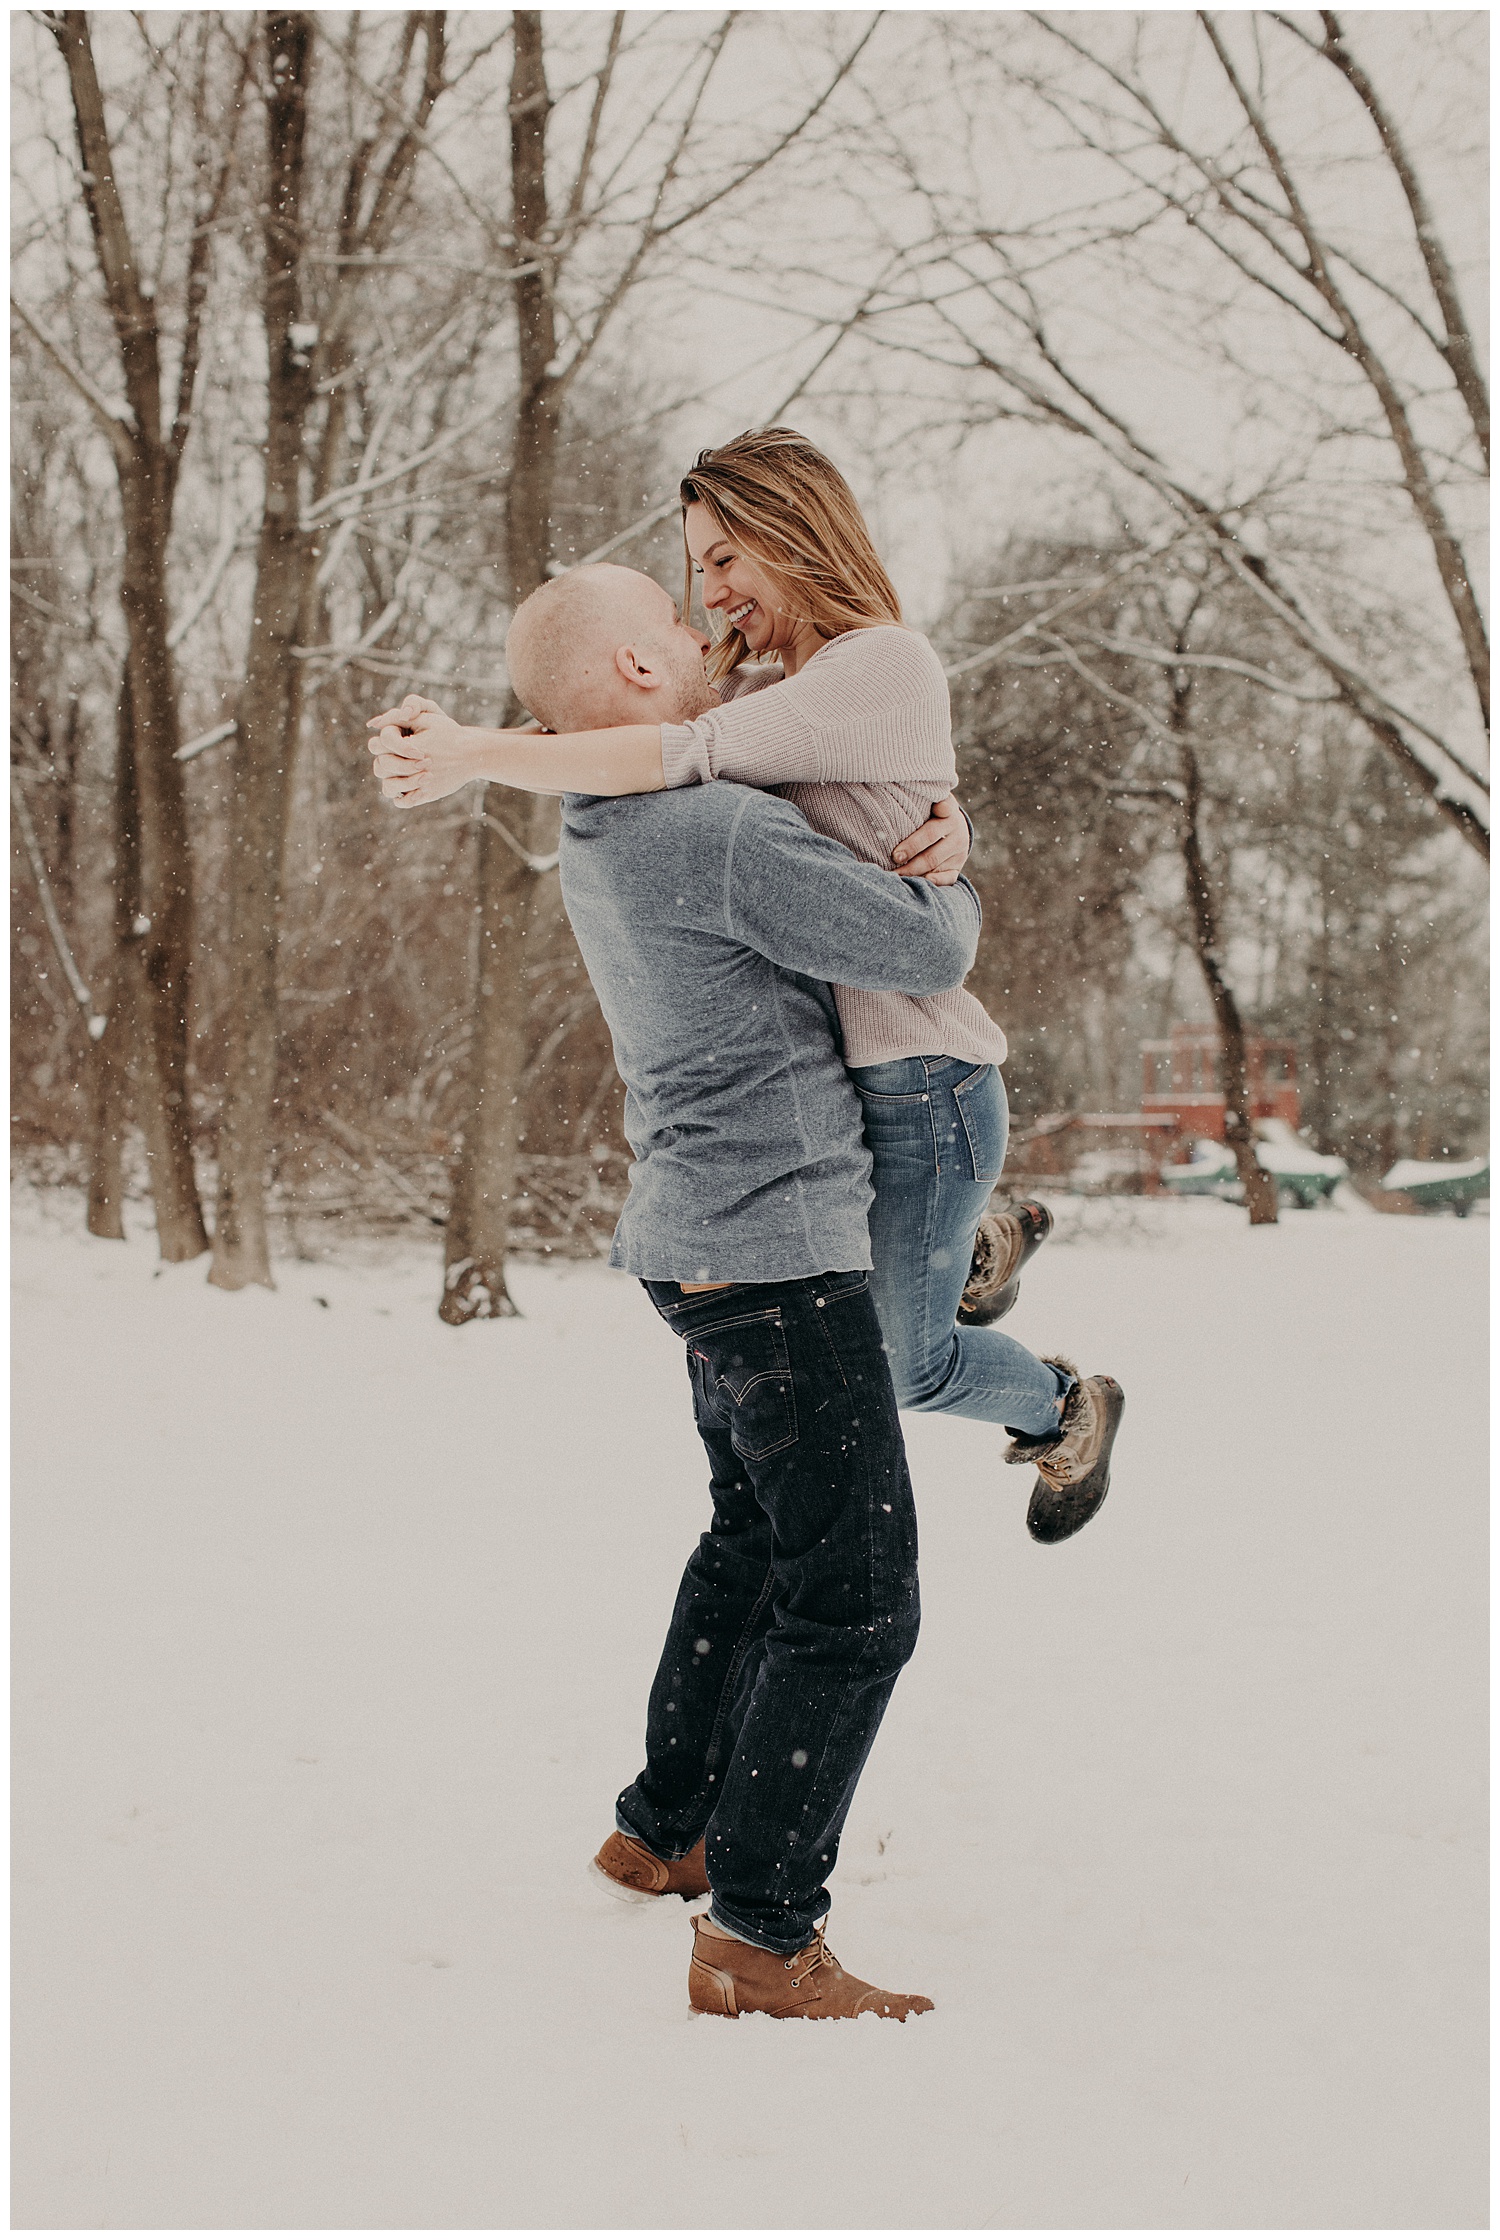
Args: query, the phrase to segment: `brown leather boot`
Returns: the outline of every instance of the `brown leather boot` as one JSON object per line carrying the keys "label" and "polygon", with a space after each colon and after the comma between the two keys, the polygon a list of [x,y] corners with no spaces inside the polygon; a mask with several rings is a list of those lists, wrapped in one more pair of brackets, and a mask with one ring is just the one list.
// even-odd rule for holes
{"label": "brown leather boot", "polygon": [[699,2013],[733,2016],[762,2012],[777,2018],[853,2018],[867,2014],[904,2021],[908,2015],[932,2010],[934,2002],[922,1996],[887,1992],[846,1974],[826,1946],[821,1927],[802,1951],[788,1958],[750,1945],[719,1930],[706,1913],[694,1918],[695,1944],[689,1971],[689,2004]]}
{"label": "brown leather boot", "polygon": [[692,1900],[708,1895],[704,1838],[700,1839],[688,1853],[674,1863],[656,1857],[639,1840],[616,1831],[609,1836],[592,1863],[596,1873],[608,1882],[614,1894],[632,1902],[670,1895]]}
{"label": "brown leather boot", "polygon": [[[1124,1409],[1124,1393],[1116,1380],[1105,1374],[1076,1381],[1068,1395],[1056,1434],[1048,1438],[1015,1433],[1003,1459],[1010,1464],[1033,1462],[1037,1471],[1026,1523],[1033,1539],[1052,1544],[1074,1535],[1097,1513],[1109,1490],[1111,1453]],[[1078,1377],[1075,1365],[1061,1357],[1042,1357],[1052,1366]]]}
{"label": "brown leather boot", "polygon": [[980,1221],[973,1248],[970,1270],[955,1319],[962,1325],[990,1325],[1010,1312],[1019,1294],[1021,1271],[1050,1234],[1054,1223],[1049,1207],[1034,1201],[985,1215]]}

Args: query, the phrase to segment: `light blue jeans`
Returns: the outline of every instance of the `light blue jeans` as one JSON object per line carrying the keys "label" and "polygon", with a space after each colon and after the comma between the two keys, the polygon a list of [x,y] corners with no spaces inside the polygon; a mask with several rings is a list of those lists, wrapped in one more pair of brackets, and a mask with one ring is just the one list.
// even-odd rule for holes
{"label": "light blue jeans", "polygon": [[1072,1377],[1050,1367],[997,1327],[958,1326],[954,1320],[968,1275],[976,1229],[1003,1167],[1008,1135],[1008,1107],[999,1068],[941,1056],[920,1056],[849,1070],[863,1107],[865,1139],[873,1157],[874,1200],[870,1214],[874,1296],[900,1408],[973,1417],[1035,1436],[1055,1430]]}

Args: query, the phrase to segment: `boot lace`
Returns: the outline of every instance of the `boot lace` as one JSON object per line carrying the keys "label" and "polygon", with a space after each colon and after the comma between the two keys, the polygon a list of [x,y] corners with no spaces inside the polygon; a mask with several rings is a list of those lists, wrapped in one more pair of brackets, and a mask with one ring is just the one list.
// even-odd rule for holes
{"label": "boot lace", "polygon": [[821,1967],[835,1965],[834,1958],[827,1950],[822,1927],[815,1929],[813,1942],[785,1963],[788,1969],[796,1968],[800,1971],[791,1977],[792,1988],[796,1988]]}

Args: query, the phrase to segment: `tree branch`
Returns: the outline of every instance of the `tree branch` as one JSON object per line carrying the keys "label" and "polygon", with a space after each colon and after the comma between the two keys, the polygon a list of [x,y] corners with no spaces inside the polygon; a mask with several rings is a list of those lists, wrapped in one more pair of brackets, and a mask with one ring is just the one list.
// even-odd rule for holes
{"label": "tree branch", "polygon": [[506,400],[488,404],[477,413],[420,449],[416,453],[363,482],[357,481],[334,490],[307,510],[303,520],[303,527],[309,527],[328,517],[336,505],[351,499],[362,499],[419,468],[492,419],[507,407]]}
{"label": "tree branch", "polygon": [[1127,658],[1167,668],[1194,667],[1240,676],[1288,699],[1314,705],[1326,705],[1339,701],[1339,692],[1319,692],[1294,684],[1270,671],[1234,657],[1216,654],[1182,652],[1112,635],[1094,634],[1085,641],[1101,650],[1119,653]]}
{"label": "tree branch", "polygon": [[1321,10],[1326,39],[1321,45],[1310,39],[1291,18],[1273,11],[1273,19],[1340,70],[1367,110],[1398,179],[1412,215],[1417,241],[1444,322],[1445,338],[1441,346],[1472,421],[1487,466],[1489,462],[1489,399],[1458,289],[1456,277],[1446,255],[1422,184],[1396,125],[1366,73],[1350,51],[1344,29],[1333,10]]}
{"label": "tree branch", "polygon": [[131,439],[137,432],[134,416],[125,402],[111,403],[62,345],[51,336],[20,298],[11,295],[11,308],[33,335],[53,362],[90,406],[122,465],[129,467],[134,457]]}
{"label": "tree branch", "polygon": [[90,224],[110,315],[115,328],[127,400],[133,417],[137,440],[150,460],[159,458],[161,440],[159,342],[154,300],[144,291],[116,177],[102,94],[98,83],[86,12],[71,9],[49,19],[68,72],[80,158],[79,184]]}
{"label": "tree branch", "polygon": [[[252,77],[249,48],[240,51],[240,73],[228,105],[227,139],[219,171],[202,210],[196,209],[186,276],[186,311],[173,418],[167,441],[167,474],[169,507],[190,431],[193,399],[200,362],[202,324],[209,281],[209,252],[235,165],[244,92]],[[203,84],[198,89],[200,152],[208,143],[202,111]],[[201,152],[196,172],[200,180],[209,167]]]}
{"label": "tree branch", "polygon": [[79,971],[58,913],[45,863],[18,774],[11,771],[11,797],[26,856],[36,888],[44,920],[56,954],[70,989],[84,1016],[91,1038],[97,1040],[107,1022],[94,1012],[92,996]]}
{"label": "tree branch", "polygon": [[1183,531],[1162,543],[1124,558],[1100,576],[1072,589],[1062,598],[1028,619],[999,640],[975,653],[946,666],[944,674],[950,679],[969,674],[1000,658],[1013,646],[1045,630],[1046,625],[1064,615],[1086,605],[1139,569],[1161,558],[1182,540]]}
{"label": "tree branch", "polygon": [[623,10],[613,14],[607,51],[599,72],[582,151],[560,230],[561,244],[570,243],[577,229],[597,148],[601,123],[621,44],[626,17]]}
{"label": "tree branch", "polygon": [[852,68],[878,27],[881,14],[877,12],[864,33],[823,91],[797,121],[767,150],[707,196],[655,230],[655,238],[661,239],[703,214],[772,162],[801,136],[827,103]]}
{"label": "tree branch", "polygon": [[1391,374],[1370,341],[1331,272],[1320,237],[1303,202],[1288,165],[1259,108],[1243,82],[1209,12],[1199,10],[1200,21],[1281,191],[1309,259],[1310,278],[1339,322],[1349,351],[1358,361],[1382,406],[1401,461],[1406,488],[1431,543],[1439,574],[1462,638],[1474,687],[1487,730],[1489,721],[1489,648],[1486,628],[1470,583],[1466,560],[1446,517],[1406,408]]}

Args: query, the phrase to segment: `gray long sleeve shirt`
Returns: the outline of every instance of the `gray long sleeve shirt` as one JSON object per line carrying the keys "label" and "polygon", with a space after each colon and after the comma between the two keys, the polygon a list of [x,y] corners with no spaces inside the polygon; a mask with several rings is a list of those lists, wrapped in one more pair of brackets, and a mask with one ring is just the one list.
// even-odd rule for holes
{"label": "gray long sleeve shirt", "polygon": [[979,930],[979,901],[965,882],[944,890],[859,862],[840,844],[815,832],[789,803],[752,789],[724,783],[617,799],[565,796],[560,865],[564,901],[611,1034],[626,1092],[625,1131],[636,1156],[610,1262],[638,1276],[675,1281],[770,1281],[871,1266],[866,1214],[872,1196],[858,1100],[840,1055],[830,983],[927,995],[956,986],[972,963]]}

